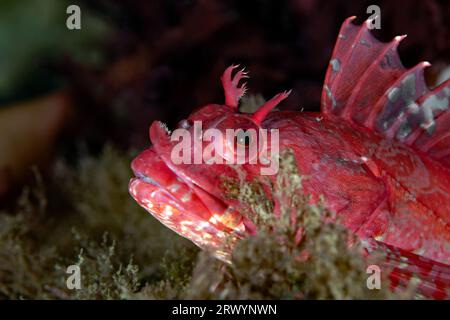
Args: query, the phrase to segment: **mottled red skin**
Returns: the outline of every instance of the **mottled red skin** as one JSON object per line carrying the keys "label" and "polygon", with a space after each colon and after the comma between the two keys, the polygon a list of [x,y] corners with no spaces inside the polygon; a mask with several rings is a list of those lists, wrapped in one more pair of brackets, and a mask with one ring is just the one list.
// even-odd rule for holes
{"label": "mottled red skin", "polygon": [[269,127],[280,129],[281,149],[288,147],[294,150],[300,173],[311,177],[304,182],[305,191],[315,196],[324,195],[328,206],[336,212],[344,224],[363,237],[371,237],[403,249],[444,262],[449,263],[450,251],[444,246],[450,242],[450,230],[447,222],[450,217],[450,174],[448,169],[431,159],[396,141],[386,139],[363,128],[325,116],[320,120],[318,116],[287,112],[272,112],[263,124]]}
{"label": "mottled red skin", "polygon": [[[445,298],[445,289],[450,286],[450,233],[450,172],[446,155],[442,148],[435,148],[433,155],[423,151],[427,143],[434,146],[442,144],[442,139],[430,142],[434,137],[421,132],[417,137],[425,139],[422,145],[414,147],[414,131],[401,142],[393,139],[409,114],[398,112],[393,126],[386,130],[377,126],[387,119],[384,115],[399,110],[411,99],[422,103],[429,95],[444,99],[444,87],[428,93],[419,79],[424,65],[406,71],[400,64],[396,66],[396,52],[391,52],[401,39],[397,37],[392,43],[383,45],[371,38],[364,26],[359,29],[350,25],[348,18],[340,32],[346,32],[332,55],[349,62],[363,54],[358,47],[353,56],[345,53],[352,48],[343,41],[350,38],[366,46],[369,42],[373,47],[374,63],[368,62],[371,72],[389,79],[388,88],[403,88],[405,78],[413,74],[416,87],[415,96],[409,97],[406,90],[395,105],[388,100],[385,87],[378,83],[373,87],[373,94],[363,90],[370,80],[363,76],[354,89],[350,84],[354,83],[352,65],[343,74],[329,68],[325,82],[321,113],[269,111],[288,96],[287,92],[275,96],[251,116],[237,112],[238,99],[245,93],[245,86],[238,87],[239,80],[247,76],[242,70],[234,78],[230,75],[235,67],[228,68],[222,78],[226,100],[226,105],[207,105],[192,113],[187,122],[202,121],[203,129],[215,128],[221,120],[228,119],[230,123],[244,123],[266,129],[280,129],[280,151],[292,148],[300,173],[308,177],[303,183],[304,190],[315,200],[323,196],[328,207],[337,213],[338,220],[362,238],[372,240],[394,256],[394,265],[398,266],[406,263],[407,267],[401,267],[403,276],[420,272],[425,288],[421,291],[434,298]],[[161,124],[155,121],[149,130],[152,146],[133,161],[132,167],[137,177],[130,182],[130,192],[137,202],[168,227],[226,260],[230,248],[224,249],[225,238],[232,235],[235,239],[258,232],[250,220],[239,213],[242,204],[225,196],[222,187],[222,176],[251,181],[260,177],[260,165],[242,164],[238,168],[228,165],[188,164],[173,164],[170,155],[174,144]],[[443,121],[448,114],[443,112],[435,117],[438,132],[445,131]],[[387,68],[383,61],[388,54],[392,65]],[[412,123],[413,129],[420,130],[421,122]],[[397,284],[400,272],[392,274]],[[356,98],[364,103],[352,104]],[[355,72],[361,74],[362,64]],[[434,155],[443,154],[442,161]],[[372,109],[370,101],[376,102]],[[380,115],[375,117],[373,109]],[[267,176],[273,180],[277,176]]]}

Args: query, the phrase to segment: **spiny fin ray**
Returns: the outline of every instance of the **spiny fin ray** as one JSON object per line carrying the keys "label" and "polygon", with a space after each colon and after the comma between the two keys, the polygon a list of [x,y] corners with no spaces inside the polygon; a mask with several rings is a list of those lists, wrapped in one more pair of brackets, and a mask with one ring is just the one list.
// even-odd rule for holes
{"label": "spiny fin ray", "polygon": [[324,114],[333,117],[339,117],[346,121],[363,126],[378,132],[387,138],[395,139],[426,153],[446,166],[450,168],[450,81],[448,80],[433,90],[429,91],[424,78],[424,68],[429,66],[429,62],[423,62],[410,69],[406,69],[402,64],[397,49],[398,45],[405,36],[398,36],[388,43],[384,43],[376,39],[369,30],[370,19],[360,26],[352,24],[354,17],[350,17],[342,25],[327,72],[322,92],[321,107]]}

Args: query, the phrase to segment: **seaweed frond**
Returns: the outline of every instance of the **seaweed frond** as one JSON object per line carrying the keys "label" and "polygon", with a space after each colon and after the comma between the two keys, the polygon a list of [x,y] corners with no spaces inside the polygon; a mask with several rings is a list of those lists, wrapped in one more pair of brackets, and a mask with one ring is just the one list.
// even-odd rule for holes
{"label": "seaweed frond", "polygon": [[139,267],[133,263],[132,257],[130,257],[127,263],[122,262],[121,255],[119,255],[116,241],[108,233],[104,233],[103,237],[101,242],[93,241],[78,233],[74,232],[75,241],[80,245],[76,250],[78,252],[77,261],[73,264],[79,266],[80,270],[81,288],[77,289],[71,291],[71,298],[78,299],[130,299],[140,286],[139,275]]}
{"label": "seaweed frond", "polygon": [[59,296],[59,289],[53,289],[60,287],[57,273],[54,267],[55,262],[60,258],[54,245],[39,246],[41,236],[34,231],[38,229],[48,229],[48,225],[45,221],[45,213],[47,209],[47,200],[45,194],[45,189],[42,179],[37,170],[34,170],[35,176],[34,186],[24,188],[18,199],[14,214],[7,212],[0,212],[0,297],[18,299],[29,299],[37,297],[44,298],[55,298]]}

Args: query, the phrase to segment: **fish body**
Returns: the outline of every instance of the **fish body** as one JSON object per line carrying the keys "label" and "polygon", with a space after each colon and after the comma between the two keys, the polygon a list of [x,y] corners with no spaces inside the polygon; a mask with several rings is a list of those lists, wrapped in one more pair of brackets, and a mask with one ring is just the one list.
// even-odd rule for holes
{"label": "fish body", "polygon": [[448,246],[450,242],[450,231],[448,223],[450,215],[450,177],[448,168],[400,143],[332,117],[318,118],[316,114],[307,114],[292,112],[275,111],[270,113],[263,125],[272,128],[280,128],[280,150],[287,148],[293,149],[299,171],[308,178],[303,181],[304,191],[316,198],[323,196],[328,207],[337,214],[341,222],[363,238],[373,238],[406,250],[414,252],[442,262],[450,263],[450,252]]}
{"label": "fish body", "polygon": [[[309,113],[272,110],[288,96],[289,92],[280,93],[268,101],[253,114],[238,113],[238,102],[246,90],[245,84],[239,85],[240,80],[248,76],[242,69],[234,75],[235,66],[227,68],[222,77],[225,94],[225,103],[207,105],[195,111],[178,126],[189,134],[183,137],[189,141],[189,159],[202,155],[199,163],[181,162],[174,158],[174,150],[178,148],[174,136],[177,130],[171,134],[163,124],[154,121],[149,130],[152,146],[133,160],[132,167],[136,177],[130,181],[129,191],[137,202],[168,227],[189,239],[201,247],[212,251],[221,259],[227,256],[223,245],[230,234],[240,237],[248,236],[257,232],[256,226],[240,212],[242,204],[224,194],[221,177],[251,180],[260,178],[262,173],[283,150],[292,149],[299,171],[308,178],[303,181],[304,191],[312,196],[312,202],[323,197],[328,208],[335,212],[339,221],[363,239],[369,239],[379,246],[394,252],[405,267],[395,275],[418,271],[422,276],[426,295],[443,299],[450,284],[450,114],[450,80],[430,91],[423,80],[423,70],[429,63],[421,63],[411,69],[405,69],[400,62],[396,48],[403,37],[395,37],[391,43],[383,43],[375,39],[369,31],[370,20],[359,27],[352,24],[353,17],[346,20],[341,28],[324,83],[320,113]],[[266,132],[264,150],[254,147],[260,161],[252,162],[247,158],[239,164],[208,162],[212,158],[205,157],[205,149],[220,142],[219,156],[225,160],[236,160],[239,156],[234,142],[243,143],[245,148],[250,149],[256,137],[240,140],[239,136],[228,137],[224,134],[216,140],[207,139],[196,126],[200,122],[203,130],[214,129],[223,134],[228,129]],[[276,174],[267,174],[267,178],[275,182]]]}

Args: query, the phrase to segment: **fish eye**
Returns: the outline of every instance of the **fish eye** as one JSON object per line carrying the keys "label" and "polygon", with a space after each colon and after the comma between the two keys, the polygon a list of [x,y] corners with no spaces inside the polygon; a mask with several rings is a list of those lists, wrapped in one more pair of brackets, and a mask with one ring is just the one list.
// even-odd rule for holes
{"label": "fish eye", "polygon": [[248,116],[241,114],[232,114],[221,119],[213,126],[222,133],[222,140],[217,145],[217,150],[220,150],[220,156],[228,161],[235,161],[240,164],[249,163],[258,157],[266,142],[262,140],[260,142],[258,139],[260,133],[261,127],[250,118]]}
{"label": "fish eye", "polygon": [[251,145],[252,141],[252,137],[250,132],[249,131],[239,130],[236,135],[235,138],[235,144],[238,145],[243,146],[247,148]]}

